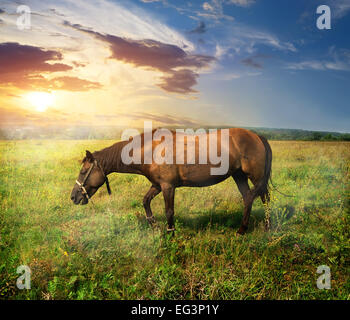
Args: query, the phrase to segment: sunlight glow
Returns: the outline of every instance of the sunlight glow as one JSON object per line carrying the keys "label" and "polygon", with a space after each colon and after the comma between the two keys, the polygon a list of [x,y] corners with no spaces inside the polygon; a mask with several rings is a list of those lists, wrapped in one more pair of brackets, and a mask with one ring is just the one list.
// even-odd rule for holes
{"label": "sunlight glow", "polygon": [[27,97],[28,101],[35,107],[36,111],[41,112],[42,112],[46,111],[48,107],[52,105],[54,100],[53,96],[51,93],[43,92],[32,92],[27,95]]}

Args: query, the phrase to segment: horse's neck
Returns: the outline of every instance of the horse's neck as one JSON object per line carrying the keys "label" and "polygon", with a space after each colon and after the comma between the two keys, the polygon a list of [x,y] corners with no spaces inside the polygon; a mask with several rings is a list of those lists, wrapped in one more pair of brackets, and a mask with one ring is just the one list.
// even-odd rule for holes
{"label": "horse's neck", "polygon": [[103,161],[104,163],[104,170],[106,175],[107,175],[114,172],[123,173],[139,173],[139,170],[132,164],[129,165],[124,163],[121,156],[122,150],[124,146],[129,142],[127,141],[122,141],[111,147],[116,149],[112,150],[105,150],[101,151],[101,157],[102,159],[106,157],[107,158],[106,152],[112,152],[113,154],[112,160],[107,161]]}

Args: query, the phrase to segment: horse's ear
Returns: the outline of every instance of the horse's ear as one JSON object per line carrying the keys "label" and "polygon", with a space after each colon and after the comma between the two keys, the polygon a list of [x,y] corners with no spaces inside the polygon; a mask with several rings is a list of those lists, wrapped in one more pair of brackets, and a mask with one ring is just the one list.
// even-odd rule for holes
{"label": "horse's ear", "polygon": [[89,162],[93,162],[94,160],[94,158],[91,152],[87,150],[86,151],[86,158]]}

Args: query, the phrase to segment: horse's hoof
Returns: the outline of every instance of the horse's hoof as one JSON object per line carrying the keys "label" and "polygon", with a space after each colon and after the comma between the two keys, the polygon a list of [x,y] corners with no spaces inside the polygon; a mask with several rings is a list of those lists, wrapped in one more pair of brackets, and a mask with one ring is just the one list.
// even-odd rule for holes
{"label": "horse's hoof", "polygon": [[171,234],[173,237],[175,233],[175,228],[167,228],[167,234]]}
{"label": "horse's hoof", "polygon": [[147,220],[150,225],[152,226],[157,223],[156,222],[156,221],[154,217],[155,216],[150,216],[152,217],[146,217]]}

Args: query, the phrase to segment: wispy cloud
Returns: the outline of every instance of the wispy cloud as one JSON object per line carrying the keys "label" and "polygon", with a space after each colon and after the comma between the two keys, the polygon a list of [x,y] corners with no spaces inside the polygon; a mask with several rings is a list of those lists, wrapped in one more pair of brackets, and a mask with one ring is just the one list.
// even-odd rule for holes
{"label": "wispy cloud", "polygon": [[228,0],[227,3],[229,4],[233,4],[244,7],[247,7],[255,3],[255,0]]}
{"label": "wispy cloud", "polygon": [[[61,23],[63,19],[68,19],[75,23],[89,27],[99,32],[114,34],[134,39],[151,39],[176,45],[188,51],[194,51],[195,45],[182,34],[162,21],[162,19],[153,12],[145,10],[131,2],[123,3],[107,0],[59,0],[61,1],[49,0],[44,1],[38,0],[23,0],[22,3],[30,6],[32,13],[36,17],[32,19],[32,30],[40,31],[42,36],[59,32],[67,36],[67,30],[63,27]],[[9,12],[16,12],[17,2],[12,2],[8,1],[1,8]],[[15,13],[13,17],[7,16],[8,21],[12,26],[16,26],[17,15]]]}
{"label": "wispy cloud", "polygon": [[[228,58],[226,57],[232,58],[236,56],[244,56],[257,54],[257,52],[267,49],[289,53],[290,52],[294,53],[298,51],[294,44],[291,42],[282,40],[272,32],[258,30],[254,28],[237,22],[234,26],[228,26],[224,25],[219,31],[221,36],[219,40],[211,39],[211,41],[216,42],[215,55],[218,59]],[[253,61],[245,61],[248,63]]]}
{"label": "wispy cloud", "polygon": [[331,47],[328,54],[328,58],[320,60],[320,59],[307,60],[296,62],[289,63],[286,65],[286,69],[295,70],[302,70],[331,71],[350,71],[350,50],[345,49],[337,50],[333,47]]}
{"label": "wispy cloud", "polygon": [[262,72],[228,72],[230,73],[226,73],[215,76],[216,79],[222,81],[230,81],[246,77],[254,77],[262,75]]}
{"label": "wispy cloud", "polygon": [[213,0],[209,2],[205,2],[201,5],[203,10],[197,12],[196,14],[200,17],[202,17],[208,19],[212,19],[217,21],[222,20],[226,20],[233,21],[234,19],[233,17],[228,15],[224,14],[223,5],[223,1],[221,0]]}
{"label": "wispy cloud", "polygon": [[[350,11],[350,1],[348,0],[324,0],[317,5],[328,5],[331,9],[331,13],[332,21],[336,21],[341,19],[345,17]],[[309,28],[311,24],[314,25],[315,13],[315,9],[317,6],[314,0],[306,3],[306,8],[301,14],[299,18],[298,23],[305,23],[305,21]]]}
{"label": "wispy cloud", "polygon": [[200,126],[201,122],[191,118],[182,116],[180,117],[174,115],[161,113],[139,112],[127,112],[129,113],[120,112],[113,114],[105,113],[84,114],[83,118],[81,113],[73,116],[69,113],[50,108],[44,113],[28,110],[18,107],[14,107],[10,108],[0,107],[0,112],[1,116],[0,121],[0,127],[25,126],[38,127],[50,125],[72,126],[84,126],[88,125],[92,122],[96,125],[113,125],[117,119],[123,119],[127,122],[133,121],[143,126],[143,121],[147,120],[151,120],[155,126],[172,126],[195,127]]}
{"label": "wispy cloud", "polygon": [[[56,125],[59,123],[63,123],[68,124],[74,121],[73,117],[69,114],[58,110],[52,109],[48,109],[45,113],[37,112],[30,110],[26,110],[22,108],[18,107],[14,107],[10,108],[0,107],[0,115],[1,113],[0,122],[0,128],[18,126],[43,126]],[[81,124],[85,123],[82,120]]]}
{"label": "wispy cloud", "polygon": [[196,34],[202,34],[206,32],[207,31],[205,23],[202,21],[200,21],[197,27],[190,31],[189,32],[189,33]]}
{"label": "wispy cloud", "polygon": [[158,41],[145,39],[143,40],[133,40],[108,34],[103,34],[84,28],[79,25],[71,24],[66,21],[65,24],[90,35],[108,44],[112,53],[110,58],[129,63],[137,67],[150,68],[154,70],[161,71],[165,75],[161,78],[162,82],[158,85],[166,91],[186,94],[187,93],[195,92],[192,88],[197,82],[198,74],[193,69],[198,70],[208,68],[215,58],[210,56],[186,53],[184,50],[174,45],[163,43]]}
{"label": "wispy cloud", "polygon": [[327,0],[326,3],[329,4],[332,10],[332,17],[336,19],[340,19],[346,16],[350,11],[350,1],[348,0]]}
{"label": "wispy cloud", "polygon": [[124,114],[124,116],[131,118],[135,120],[150,120],[155,122],[156,124],[159,123],[163,125],[176,126],[182,126],[195,127],[201,124],[201,123],[196,120],[190,118],[184,117],[178,117],[173,115],[161,114],[153,114],[145,112],[136,112],[138,113],[128,114]]}
{"label": "wispy cloud", "polygon": [[231,16],[224,13],[224,5],[234,5],[242,7],[248,7],[255,3],[255,0],[212,0],[210,1],[205,1],[202,5],[202,10],[196,12],[196,14],[200,17],[217,21],[217,22],[221,20],[232,21],[235,19]]}
{"label": "wispy cloud", "polygon": [[259,44],[272,47],[273,48],[278,50],[285,51],[296,52],[297,50],[293,43],[286,41],[282,41],[275,35],[271,33],[262,31],[258,31],[250,28],[245,27],[237,29],[237,34],[241,36],[242,39],[246,38],[249,42],[250,40],[250,47],[254,47],[255,44]]}
{"label": "wispy cloud", "polygon": [[247,66],[259,69],[262,69],[263,66],[262,65],[260,62],[255,61],[253,57],[249,57],[251,58],[248,58],[241,60],[242,63]]}
{"label": "wispy cloud", "polygon": [[252,56],[244,59],[240,61],[246,66],[251,67],[259,69],[261,69],[263,68],[263,64],[259,60],[267,58],[269,58],[269,56],[261,54],[257,54],[257,55]]}

